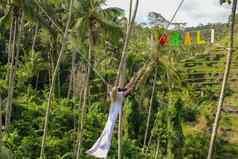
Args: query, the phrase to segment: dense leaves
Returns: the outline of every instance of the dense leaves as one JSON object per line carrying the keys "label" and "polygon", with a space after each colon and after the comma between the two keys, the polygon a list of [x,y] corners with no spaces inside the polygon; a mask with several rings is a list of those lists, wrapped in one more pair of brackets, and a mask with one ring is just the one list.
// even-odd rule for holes
{"label": "dense leaves", "polygon": [[[169,159],[204,159],[207,152],[211,123],[213,118],[214,106],[220,88],[216,85],[211,84],[198,87],[185,80],[193,77],[189,71],[197,72],[197,67],[189,67],[185,62],[202,63],[213,58],[222,63],[225,58],[213,55],[209,57],[204,54],[196,55],[200,52],[215,50],[216,46],[204,45],[206,46],[176,47],[166,45],[162,47],[150,41],[151,35],[158,36],[166,31],[160,25],[161,21],[167,22],[160,14],[152,12],[149,16],[153,26],[145,27],[139,24],[134,25],[131,40],[128,47],[128,60],[126,76],[126,82],[142,71],[142,74],[134,90],[126,100],[123,109],[123,127],[122,150],[123,158],[138,159],[150,158]],[[69,5],[69,0],[34,0],[10,1],[2,0],[0,5],[0,94],[3,99],[2,103],[3,109],[3,135],[0,141],[0,159],[10,158],[25,159],[32,159],[39,158],[40,154],[44,120],[53,71],[55,67],[63,37],[63,30],[66,24]],[[59,69],[54,91],[45,150],[45,156],[49,159],[67,159],[76,158],[77,145],[80,134],[80,122],[82,118],[83,93],[85,89],[87,69],[91,69],[85,109],[85,125],[83,129],[81,150],[82,154],[80,158],[85,159],[90,157],[84,152],[91,147],[102,131],[109,111],[110,101],[107,95],[116,78],[116,73],[121,55],[120,54],[126,29],[126,20],[123,9],[118,8],[107,8],[105,0],[75,0],[73,5],[72,16],[62,62]],[[7,99],[9,87],[9,71],[11,67],[9,59],[12,55],[11,46],[15,46],[11,37],[11,25],[14,15],[14,8],[23,14],[23,27],[19,39],[19,58],[16,67],[16,74],[13,95],[11,124],[8,130],[4,129]],[[236,121],[237,116],[232,117],[224,122],[217,144],[217,159],[236,159],[238,151],[237,140],[232,140],[226,133],[230,134],[230,125],[234,125],[233,130],[238,125]],[[154,73],[156,73],[155,92],[152,102],[152,109],[147,140],[143,149],[143,144],[152,89]],[[110,152],[108,158],[113,159],[117,157],[117,135],[115,131]],[[221,65],[217,67],[203,66],[199,65],[199,69],[203,71],[216,71],[221,72]],[[223,31],[217,37],[223,37],[227,29],[225,24],[217,24],[216,27]],[[228,88],[226,96],[232,100],[235,95],[234,90]],[[195,28],[187,28],[187,30],[208,28],[214,25],[208,25]],[[222,39],[218,44],[222,45],[228,42]],[[91,52],[93,58],[87,59]],[[231,100],[236,107],[236,101]],[[198,74],[196,78],[201,79]]]}

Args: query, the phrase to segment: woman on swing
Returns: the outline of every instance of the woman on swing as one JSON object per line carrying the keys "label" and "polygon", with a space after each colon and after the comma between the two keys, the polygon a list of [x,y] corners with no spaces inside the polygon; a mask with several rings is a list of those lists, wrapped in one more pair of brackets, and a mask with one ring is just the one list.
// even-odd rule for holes
{"label": "woman on swing", "polygon": [[124,97],[127,97],[132,91],[134,87],[134,86],[133,82],[129,82],[126,86],[125,88],[117,88],[117,91],[114,87],[112,90],[112,92],[110,92],[110,97],[111,95],[112,102],[108,118],[107,122],[103,131],[101,135],[96,142],[92,147],[92,148],[87,151],[87,154],[98,158],[106,158],[111,145],[111,141],[112,137],[113,129],[115,125],[117,117],[122,108],[123,100],[124,102]]}

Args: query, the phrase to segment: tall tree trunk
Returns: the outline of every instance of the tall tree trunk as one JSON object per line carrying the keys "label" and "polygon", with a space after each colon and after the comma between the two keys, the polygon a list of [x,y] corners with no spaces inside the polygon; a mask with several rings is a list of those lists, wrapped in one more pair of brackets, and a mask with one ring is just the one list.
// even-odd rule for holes
{"label": "tall tree trunk", "polygon": [[55,82],[57,78],[57,75],[59,67],[63,57],[63,54],[67,40],[69,27],[70,25],[72,13],[72,9],[73,3],[74,0],[71,0],[70,3],[69,13],[67,22],[63,37],[62,45],[61,48],[57,62],[56,67],[55,65],[54,73],[52,79],[50,90],[48,98],[48,103],[45,117],[44,130],[42,140],[40,156],[40,159],[43,159],[44,157],[45,144],[48,130],[48,124],[49,116],[51,108],[52,97],[53,95]]}
{"label": "tall tree trunk", "polygon": [[49,87],[51,87],[52,77],[53,77],[54,69],[55,68],[54,65],[54,56],[53,56],[55,49],[56,51],[56,52],[58,51],[54,48],[54,44],[55,40],[53,37],[54,40],[50,41],[50,49],[49,47],[50,51],[48,53],[48,57],[49,63],[48,67],[49,67],[48,71],[49,77],[48,76],[49,80]]}
{"label": "tall tree trunk", "polygon": [[224,101],[224,96],[227,83],[229,77],[230,69],[232,61],[233,46],[234,40],[234,36],[235,18],[237,4],[237,0],[233,0],[232,13],[231,12],[230,27],[230,37],[229,46],[228,50],[226,63],[224,75],[223,80],[222,87],[220,95],[219,102],[217,108],[217,110],[215,120],[213,125],[213,129],[211,137],[210,142],[207,159],[212,159],[214,147],[215,142],[218,128],[219,126],[219,122]]}
{"label": "tall tree trunk", "polygon": [[92,29],[89,25],[89,47],[88,60],[89,64],[87,66],[87,72],[84,86],[83,99],[83,103],[81,109],[80,122],[80,126],[78,142],[78,146],[77,150],[76,159],[79,159],[81,154],[81,147],[83,134],[84,130],[84,126],[85,122],[86,113],[87,97],[89,96],[88,94],[90,91],[88,87],[89,87],[89,83],[91,71],[92,59],[92,54],[94,51],[94,45],[93,38]]}
{"label": "tall tree trunk", "polygon": [[32,54],[31,55],[32,59],[32,63],[33,63],[33,59],[35,51],[35,47],[37,38],[37,36],[39,29],[39,25],[37,24],[35,28],[35,30],[32,44],[31,50]]}
{"label": "tall tree trunk", "polygon": [[[9,78],[8,93],[6,109],[6,121],[5,119],[6,124],[5,125],[7,130],[10,124],[11,116],[12,109],[13,97],[13,96],[15,85],[16,72],[18,64],[19,53],[20,49],[20,42],[22,27],[23,23],[23,12],[21,12],[18,8],[14,8],[14,26],[11,50],[12,53],[11,58],[11,64],[9,74]],[[22,15],[20,15],[21,13]]]}
{"label": "tall tree trunk", "polygon": [[[77,154],[79,157],[79,152],[80,150],[78,146],[79,144],[80,128],[79,126],[81,121],[80,122],[80,118],[78,118],[77,129],[76,141],[74,145],[75,145],[74,148],[75,146],[74,151],[74,158],[77,158]],[[76,107],[76,110],[79,111],[80,111],[80,107],[83,103],[82,99],[83,99],[84,92],[84,88],[81,87],[80,90],[81,88],[80,92],[78,89],[77,91],[77,95],[79,98],[79,106]],[[76,96],[76,92],[75,91],[77,90],[74,90],[73,94],[74,98]],[[78,79],[79,79],[78,75],[77,78]],[[85,79],[87,78],[85,77],[84,77]],[[74,87],[76,84],[75,82],[75,84]]]}
{"label": "tall tree trunk", "polygon": [[61,82],[60,69],[59,69],[58,73],[57,77],[58,75],[57,86],[57,95],[59,99],[61,96]]}
{"label": "tall tree trunk", "polygon": [[[33,69],[34,69],[34,58],[35,48],[36,40],[38,32],[39,25],[37,24],[35,28],[35,32],[34,33],[32,45],[31,50],[31,61]],[[29,96],[31,85],[30,83],[28,86],[28,92],[27,90]],[[38,81],[37,80],[36,84],[36,88],[38,84],[37,85]],[[38,74],[37,75],[38,77]]]}
{"label": "tall tree trunk", "polygon": [[147,121],[145,133],[144,137],[143,148],[143,152],[146,145],[148,133],[149,127],[151,116],[152,109],[154,96],[155,89],[156,83],[157,73],[155,73],[154,78],[152,92],[151,96],[149,109]]}
{"label": "tall tree trunk", "polygon": [[79,136],[78,140],[78,144],[76,156],[76,159],[80,159],[81,151],[82,140],[83,136],[84,128],[86,113],[87,98],[88,96],[88,88],[90,73],[90,68],[87,68],[87,74],[86,76],[84,89],[83,94],[83,101],[81,109],[80,122]]}
{"label": "tall tree trunk", "polygon": [[[14,23],[14,18],[11,18],[10,32],[9,36],[8,49],[8,64],[12,63],[11,62],[11,57],[12,59],[11,55],[12,53],[11,48],[12,40],[12,36],[14,29],[13,27]],[[7,75],[7,80],[9,78]]]}
{"label": "tall tree trunk", "polygon": [[[10,32],[9,36],[8,47],[8,63],[7,63],[10,68],[12,67],[11,63],[12,55],[13,51],[12,53],[12,41],[14,29],[15,19],[13,15],[11,18],[10,31],[8,32]],[[11,70],[12,72],[12,69],[7,69],[6,81],[9,81],[10,79],[10,75],[12,74]],[[8,83],[9,85],[9,82]]]}
{"label": "tall tree trunk", "polygon": [[159,155],[159,150],[160,146],[159,139],[158,139],[156,148],[155,157],[154,159],[158,159]]}
{"label": "tall tree trunk", "polygon": [[[37,24],[35,29],[34,38],[33,36],[32,50],[32,64],[34,67],[33,60],[33,56],[35,55],[33,55],[35,52],[35,48],[37,37],[37,35],[39,31],[39,25]],[[37,90],[39,82],[39,71],[36,76],[35,89]]]}
{"label": "tall tree trunk", "polygon": [[11,55],[9,56],[11,56],[10,60],[11,62],[9,70],[8,88],[8,92],[6,108],[5,124],[6,128],[7,128],[10,123],[9,119],[10,113],[10,108],[12,104],[12,93],[13,95],[12,91],[13,79],[14,65],[15,55],[15,51],[16,49],[15,48],[17,27],[17,20],[14,15],[13,20],[13,32],[12,43],[10,45]]}
{"label": "tall tree trunk", "polygon": [[72,64],[70,76],[69,86],[67,94],[67,98],[71,98],[70,97],[72,93],[73,88],[72,90],[73,87],[73,81],[75,78],[74,79],[75,75],[76,66],[75,68],[76,62],[76,53],[74,50],[72,57]]}
{"label": "tall tree trunk", "polygon": [[[72,66],[70,76],[69,86],[67,94],[67,99],[69,99],[72,95],[72,97],[75,101],[75,91],[74,93],[75,85],[74,87],[75,82],[74,81],[76,80],[75,76],[76,78],[75,72],[76,74],[76,59],[75,61],[76,57],[76,52],[73,52],[72,59]],[[77,121],[78,121],[76,117],[75,112],[79,110],[75,104],[74,103],[73,109],[74,115],[73,120],[74,118],[74,124],[73,133],[74,137],[73,144],[73,158],[77,157],[76,156],[77,146]],[[80,94],[78,99],[80,99],[79,101],[81,102]]]}

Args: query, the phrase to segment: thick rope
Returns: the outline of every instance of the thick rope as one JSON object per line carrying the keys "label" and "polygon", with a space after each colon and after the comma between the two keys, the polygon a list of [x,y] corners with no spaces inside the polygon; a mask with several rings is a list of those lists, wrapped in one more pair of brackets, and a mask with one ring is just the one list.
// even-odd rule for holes
{"label": "thick rope", "polygon": [[116,89],[120,83],[120,87],[123,87],[124,83],[124,81],[123,77],[122,77],[125,72],[126,62],[127,58],[127,54],[126,51],[128,46],[129,40],[131,34],[132,26],[135,20],[137,13],[139,4],[139,0],[136,1],[135,7],[133,15],[131,15],[132,11],[132,0],[130,2],[129,21],[128,19],[127,31],[124,45],[122,53],[121,60],[119,66],[116,80],[115,85]]}
{"label": "thick rope", "polygon": [[166,31],[173,22],[177,14],[181,8],[185,0],[181,0],[181,1],[179,5],[175,11],[175,12],[172,17],[168,25],[167,24]]}
{"label": "thick rope", "polygon": [[80,56],[87,64],[96,74],[101,80],[104,84],[110,86],[110,85],[107,81],[99,72],[96,68],[91,65],[93,64],[90,64],[90,63],[86,57],[81,54],[80,55]]}

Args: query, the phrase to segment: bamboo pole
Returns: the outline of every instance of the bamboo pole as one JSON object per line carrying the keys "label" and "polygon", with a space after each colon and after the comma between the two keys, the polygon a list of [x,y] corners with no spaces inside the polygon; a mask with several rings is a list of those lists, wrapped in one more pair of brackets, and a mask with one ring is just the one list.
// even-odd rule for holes
{"label": "bamboo pole", "polygon": [[150,122],[152,109],[154,96],[156,83],[157,75],[157,73],[155,73],[153,83],[152,92],[150,100],[150,104],[149,109],[147,120],[146,128],[144,137],[143,148],[143,152],[146,145],[148,133]]}
{"label": "bamboo pole", "polygon": [[[78,141],[76,156],[76,159],[80,159],[81,149],[82,140],[83,136],[84,125],[85,123],[86,111],[87,100],[89,88],[88,89],[89,85],[89,81],[91,72],[91,69],[89,65],[88,65],[87,69],[87,73],[85,78],[85,82],[83,90],[83,100],[81,109],[80,122],[79,134]],[[90,45],[89,49],[89,53],[88,57],[89,61],[91,61],[92,45]]]}

